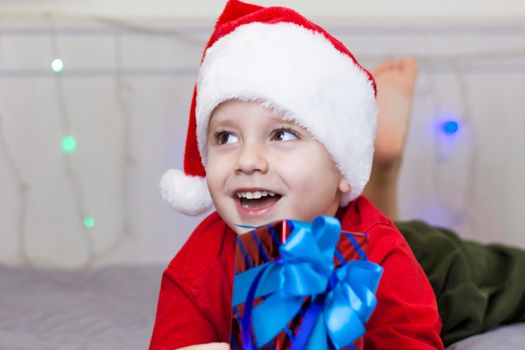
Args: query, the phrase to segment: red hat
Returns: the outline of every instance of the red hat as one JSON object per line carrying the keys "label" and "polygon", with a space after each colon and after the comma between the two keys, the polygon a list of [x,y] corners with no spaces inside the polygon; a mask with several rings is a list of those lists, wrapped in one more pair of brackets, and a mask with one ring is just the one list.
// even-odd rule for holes
{"label": "red hat", "polygon": [[286,119],[292,120],[308,130],[327,150],[334,160],[339,170],[351,185],[351,191],[342,196],[340,205],[344,206],[361,194],[370,176],[372,162],[377,110],[375,82],[371,74],[359,64],[349,50],[339,41],[323,29],[289,8],[279,7],[263,7],[234,0],[229,0],[219,18],[203,53],[191,105],[184,160],[184,171],[171,169],[165,172],[160,182],[161,194],[176,210],[188,215],[199,215],[214,207],[206,184],[206,142],[208,121],[215,107],[226,100],[261,101],[263,106],[281,111]]}

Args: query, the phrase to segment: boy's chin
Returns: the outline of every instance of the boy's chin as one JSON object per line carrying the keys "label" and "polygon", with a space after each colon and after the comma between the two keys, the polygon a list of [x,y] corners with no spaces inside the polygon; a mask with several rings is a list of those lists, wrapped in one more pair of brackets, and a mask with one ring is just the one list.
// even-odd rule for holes
{"label": "boy's chin", "polygon": [[235,227],[237,228],[232,228],[233,230],[237,235],[246,233],[252,230],[251,228],[243,228]]}
{"label": "boy's chin", "polygon": [[232,220],[236,222],[230,222],[230,227],[234,226],[235,227],[234,231],[238,233],[242,231],[242,233],[250,231],[251,228],[244,228],[236,227],[236,225],[241,225],[253,227],[257,227],[261,226],[277,221],[282,220],[286,216],[280,213],[283,209],[279,207],[275,207],[265,213],[261,213],[257,215],[243,215],[236,206],[235,214],[231,215],[233,216]]}
{"label": "boy's chin", "polygon": [[[234,222],[229,225],[232,230],[237,234],[242,234],[251,231],[254,227],[258,227],[281,220],[282,220],[282,218],[278,218],[268,217],[270,218],[260,219],[255,219],[247,221],[248,220],[239,220],[239,222]],[[250,226],[248,227],[240,227],[236,225]]]}

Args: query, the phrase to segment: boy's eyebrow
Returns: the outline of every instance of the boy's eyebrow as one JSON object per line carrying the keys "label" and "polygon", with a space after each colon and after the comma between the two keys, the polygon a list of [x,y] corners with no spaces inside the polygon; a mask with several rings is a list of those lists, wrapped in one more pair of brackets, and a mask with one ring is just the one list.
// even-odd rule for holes
{"label": "boy's eyebrow", "polygon": [[218,126],[231,124],[235,124],[235,122],[231,119],[233,118],[224,117],[218,121],[217,120],[216,118],[211,119],[208,128],[209,130],[213,128]]}
{"label": "boy's eyebrow", "polygon": [[[217,124],[220,125],[235,123],[234,118],[231,118],[227,116],[223,116],[218,122],[217,119],[213,119],[213,117],[210,121],[209,128],[215,127]],[[275,116],[269,116],[269,120],[270,119],[276,123],[281,123],[292,125],[298,125],[295,121],[286,119],[281,118],[283,117]]]}

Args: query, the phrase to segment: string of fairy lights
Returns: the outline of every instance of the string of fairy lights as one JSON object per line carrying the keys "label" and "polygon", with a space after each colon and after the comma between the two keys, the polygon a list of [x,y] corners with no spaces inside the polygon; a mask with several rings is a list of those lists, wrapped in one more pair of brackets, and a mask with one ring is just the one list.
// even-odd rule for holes
{"label": "string of fairy lights", "polygon": [[[118,116],[122,126],[121,153],[119,164],[120,205],[123,219],[118,233],[110,245],[103,249],[96,249],[91,232],[97,228],[97,219],[92,213],[94,208],[88,208],[86,204],[85,190],[72,161],[79,147],[84,146],[77,140],[72,124],[70,108],[67,104],[64,88],[64,79],[75,74],[78,69],[68,67],[68,63],[63,60],[58,37],[64,34],[64,29],[58,29],[53,16],[48,14],[43,17],[49,22],[48,34],[52,57],[49,63],[49,72],[53,77],[55,97],[61,128],[61,137],[58,151],[63,152],[63,164],[73,202],[78,225],[76,229],[84,241],[86,249],[85,259],[76,267],[83,268],[91,267],[97,261],[109,256],[118,249],[126,238],[136,234],[131,221],[133,214],[130,205],[129,175],[136,163],[131,150],[133,115],[128,102],[132,88],[124,77],[132,70],[123,66],[122,36],[129,32],[169,36],[195,46],[195,50],[202,50],[207,36],[178,30],[153,28],[105,18],[89,18],[98,24],[109,26],[113,40],[115,69],[103,70],[99,72],[95,69],[89,70],[98,75],[109,75],[113,77],[113,98],[118,110]],[[461,101],[461,117],[449,115],[441,118],[439,122],[439,132],[446,137],[456,137],[462,132],[462,128],[470,124],[473,113],[465,79],[467,63],[481,58],[494,60],[517,59],[525,59],[525,46],[506,50],[494,51],[481,51],[458,54],[446,54],[412,55],[417,59],[421,71],[442,64],[449,65],[455,73]],[[28,196],[33,187],[22,172],[12,151],[12,147],[7,140],[3,122],[9,112],[5,110],[0,112],[0,150],[10,175],[15,181],[19,204],[17,211],[16,232],[19,257],[24,265],[31,266],[43,265],[50,266],[62,266],[61,261],[55,261],[29,253],[28,248],[27,222]],[[469,128],[470,153],[467,174],[469,180],[465,186],[464,201],[459,207],[466,208],[472,199],[476,157],[477,139],[474,130]],[[428,88],[434,110],[441,110],[444,103],[440,99],[433,76],[428,69]],[[196,69],[159,69],[155,74],[194,76]],[[380,55],[370,55],[364,54],[359,57],[364,62],[378,62],[386,58]],[[16,78],[16,72],[0,71],[0,80],[3,74]],[[42,72],[18,72],[26,77],[31,74],[41,75]],[[438,178],[434,177],[434,189],[438,188]],[[2,45],[2,28],[0,32],[0,49]],[[439,151],[435,151],[436,160],[439,161]],[[462,211],[460,215],[467,215],[467,211]],[[152,71],[143,70],[142,75]]]}
{"label": "string of fairy lights", "polygon": [[[478,138],[475,132],[475,129],[471,127],[473,114],[465,80],[465,73],[462,68],[462,64],[458,64],[455,68],[455,72],[454,76],[457,81],[457,85],[459,89],[459,99],[460,107],[457,115],[438,115],[436,123],[436,132],[442,135],[433,139],[434,160],[439,164],[445,162],[447,157],[441,149],[440,145],[443,141],[443,138],[457,138],[468,127],[469,138],[468,141],[469,146],[466,169],[464,176],[468,180],[465,184],[461,203],[457,204],[454,208],[449,208],[449,212],[455,213],[451,223],[455,225],[461,225],[463,221],[467,221],[473,231],[476,226],[476,220],[471,220],[470,213],[467,209],[472,201],[477,173],[474,168],[477,160],[475,150],[478,144]],[[430,96],[433,111],[443,111],[445,105],[440,97],[439,89],[433,75],[431,73],[428,77],[429,98]],[[442,184],[441,177],[445,175],[440,171],[440,167],[435,167],[435,171],[431,172],[432,194],[432,198],[440,198],[441,189],[440,185]],[[447,208],[447,205],[443,204],[441,205]]]}

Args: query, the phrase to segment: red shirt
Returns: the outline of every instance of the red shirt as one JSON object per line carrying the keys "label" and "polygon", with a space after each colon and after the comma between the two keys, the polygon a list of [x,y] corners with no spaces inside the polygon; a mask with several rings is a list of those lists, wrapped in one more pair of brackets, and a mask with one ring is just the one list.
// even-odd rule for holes
{"label": "red shirt", "polygon": [[[186,346],[214,342],[229,342],[235,247],[235,234],[224,222],[215,211],[201,222],[165,270],[162,278],[155,322],[149,350],[170,350]],[[366,326],[365,349],[444,349],[440,337],[441,325],[435,296],[427,278],[403,236],[389,219],[370,203],[364,196],[360,196],[337,214],[344,231],[368,232],[368,259],[381,265],[384,270],[377,292],[377,306]]]}

